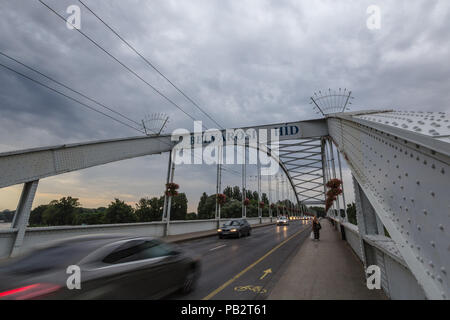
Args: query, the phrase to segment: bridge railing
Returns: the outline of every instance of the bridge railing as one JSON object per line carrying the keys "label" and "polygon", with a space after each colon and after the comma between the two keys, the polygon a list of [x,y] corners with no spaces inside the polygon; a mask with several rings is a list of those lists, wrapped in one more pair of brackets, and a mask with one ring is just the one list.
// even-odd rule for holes
{"label": "bridge railing", "polygon": [[361,244],[365,250],[368,265],[376,265],[380,267],[381,273],[381,287],[388,297],[392,299],[416,299],[421,300],[426,299],[425,293],[409,269],[400,253],[396,248],[394,241],[388,237],[379,235],[361,236],[356,225],[345,222],[340,222],[336,219],[331,218],[335,223],[338,230],[343,229],[345,240],[363,265],[363,256]]}

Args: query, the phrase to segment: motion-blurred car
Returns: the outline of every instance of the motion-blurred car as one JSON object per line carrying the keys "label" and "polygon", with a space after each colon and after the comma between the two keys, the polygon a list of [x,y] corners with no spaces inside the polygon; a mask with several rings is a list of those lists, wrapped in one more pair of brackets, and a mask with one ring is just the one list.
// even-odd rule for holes
{"label": "motion-blurred car", "polygon": [[284,225],[289,225],[289,219],[285,216],[281,216],[277,218],[277,226]]}
{"label": "motion-blurred car", "polygon": [[243,236],[250,236],[251,234],[251,227],[247,220],[243,219],[237,219],[235,220],[231,220],[226,223],[220,228],[217,231],[219,238],[230,237],[235,237],[239,238]]}
{"label": "motion-blurred car", "polygon": [[[46,247],[34,250],[23,256],[6,260],[0,267],[0,299],[158,299],[179,290],[185,293],[193,290],[200,273],[200,260],[172,245],[151,237],[137,237],[114,235],[99,235],[73,238],[58,242]],[[81,281],[81,289],[69,289],[67,285],[71,274],[66,271],[71,264],[80,267]]]}

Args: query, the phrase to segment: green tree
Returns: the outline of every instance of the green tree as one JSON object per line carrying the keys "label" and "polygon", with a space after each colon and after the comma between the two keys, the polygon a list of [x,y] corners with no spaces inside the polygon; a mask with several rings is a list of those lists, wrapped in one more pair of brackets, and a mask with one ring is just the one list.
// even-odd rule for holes
{"label": "green tree", "polygon": [[202,197],[201,195],[200,200],[198,204],[197,211],[198,215],[200,216],[205,214],[205,207],[206,201],[208,197],[209,196],[205,193],[207,192],[203,192]]}
{"label": "green tree", "polygon": [[198,208],[198,219],[213,219],[215,216],[216,199],[216,195],[207,196],[207,195],[208,194],[204,193],[200,201]]}
{"label": "green tree", "polygon": [[48,207],[48,205],[39,205],[39,206],[33,209],[30,214],[29,223],[30,226],[38,226],[43,225],[43,222],[42,217],[43,213]]}
{"label": "green tree", "polygon": [[246,213],[247,217],[258,217],[258,201],[254,199],[252,200],[250,200],[250,204],[247,206]]}
{"label": "green tree", "polygon": [[91,225],[104,224],[105,216],[105,212],[99,211],[89,211],[87,212],[81,212],[77,214],[74,220],[74,224],[79,225]]}
{"label": "green tree", "polygon": [[51,201],[49,205],[45,209],[42,213],[42,224],[51,226],[66,225],[73,225],[74,223],[75,215],[80,212],[79,203],[77,198],[73,198],[69,196],[70,197],[62,197],[59,201],[55,200]]}
{"label": "green tree", "polygon": [[106,211],[105,216],[105,223],[127,223],[136,222],[137,220],[136,216],[132,207],[119,199],[115,198],[115,201],[111,202]]}
{"label": "green tree", "polygon": [[158,197],[154,197],[150,199],[146,198],[141,198],[136,205],[136,209],[135,213],[139,222],[161,221],[163,212],[164,201],[164,197],[156,198]]}
{"label": "green tree", "polygon": [[347,204],[347,213],[348,221],[353,224],[357,225],[356,212],[356,207],[354,202]]}
{"label": "green tree", "polygon": [[[171,204],[170,220],[186,220],[188,201],[185,193],[180,193],[177,195],[172,197]],[[207,203],[208,202],[211,197],[207,199]],[[215,194],[213,197],[215,202]]]}
{"label": "green tree", "polygon": [[234,186],[233,189],[232,198],[239,201],[242,201],[242,194],[240,190],[239,186]]}
{"label": "green tree", "polygon": [[242,209],[241,205],[242,205],[240,200],[231,199],[231,200],[221,207],[221,217],[224,218],[240,218],[242,215]]}
{"label": "green tree", "polygon": [[266,193],[262,193],[262,197],[261,197],[263,202],[267,205],[268,203],[269,205],[269,200]]}
{"label": "green tree", "polygon": [[198,218],[196,213],[195,212],[191,212],[186,215],[186,220],[196,220]]}
{"label": "green tree", "polygon": [[223,192],[226,196],[227,199],[225,200],[227,201],[233,198],[233,189],[229,186],[227,186],[223,191]]}
{"label": "green tree", "polygon": [[7,222],[12,222],[15,214],[15,211],[11,211],[7,209],[1,212],[0,213],[0,221]]}
{"label": "green tree", "polygon": [[318,217],[324,217],[326,216],[325,209],[324,207],[312,206],[310,207],[308,207],[316,211]]}

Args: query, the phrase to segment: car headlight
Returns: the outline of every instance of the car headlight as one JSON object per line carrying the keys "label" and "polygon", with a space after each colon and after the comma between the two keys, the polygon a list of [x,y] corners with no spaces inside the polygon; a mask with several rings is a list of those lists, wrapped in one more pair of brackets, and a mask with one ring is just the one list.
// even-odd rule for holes
{"label": "car headlight", "polygon": [[221,232],[223,230],[219,228],[218,230],[217,228],[217,232]]}
{"label": "car headlight", "polygon": [[238,229],[232,229],[229,231],[234,232],[238,231],[236,230]]}

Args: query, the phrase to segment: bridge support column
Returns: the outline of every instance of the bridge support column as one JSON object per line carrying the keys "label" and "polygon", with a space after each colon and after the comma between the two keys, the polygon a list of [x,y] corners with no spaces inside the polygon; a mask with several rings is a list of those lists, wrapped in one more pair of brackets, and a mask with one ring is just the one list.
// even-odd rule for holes
{"label": "bridge support column", "polygon": [[[327,189],[326,191],[327,175],[326,162],[327,162],[325,150],[325,140],[323,137],[321,140],[321,147],[322,173],[323,182],[324,194],[324,201],[325,203]],[[328,212],[325,212],[325,216],[328,216]]]}
{"label": "bridge support column", "polygon": [[345,198],[344,189],[344,184],[342,172],[341,161],[341,156],[339,150],[337,150],[338,163],[339,167],[340,179],[342,182],[342,195],[343,203],[344,217],[344,221],[348,223],[347,210]]}
{"label": "bridge support column", "polygon": [[[166,221],[165,234],[163,235],[168,236],[170,233],[170,229],[169,231],[170,225],[170,218],[171,208],[172,196],[169,196],[168,199],[166,209],[167,214],[166,215]],[[170,152],[170,159],[171,166],[168,168],[171,168],[168,174],[170,177],[170,183],[173,183],[174,178],[175,162],[175,153]],[[172,158],[173,155],[173,160]]]}
{"label": "bridge support column", "polygon": [[222,166],[222,147],[218,147],[218,161],[217,165],[216,186],[216,207],[215,218],[217,221],[217,228],[221,227],[220,226],[221,212],[221,206],[218,201],[218,194],[222,192],[221,183],[222,169],[221,164]]}
{"label": "bridge support column", "polygon": [[257,166],[257,177],[258,201],[258,212],[259,222],[261,225],[262,221],[262,209],[259,204],[262,200],[261,191],[261,167],[259,159],[259,151],[258,149]]}
{"label": "bridge support column", "polygon": [[365,236],[372,235],[380,235],[384,236],[384,227],[377,215],[373,207],[362,189],[356,179],[352,176],[354,185],[356,209],[357,224],[359,232],[360,250],[365,270],[369,265],[376,265],[381,269],[382,285],[385,292],[389,297],[389,282],[387,279],[387,274],[383,255],[380,255],[374,247],[366,243],[363,239]]}
{"label": "bridge support column", "polygon": [[269,212],[270,222],[273,222],[273,218],[272,205],[272,182],[271,175],[268,175],[268,186],[269,208],[268,207]]}
{"label": "bridge support column", "polygon": [[[172,162],[172,149],[169,153],[168,165],[167,172],[166,183],[167,185],[170,181],[171,170]],[[162,221],[165,221],[167,218],[167,210],[168,198],[169,198],[165,192],[164,194],[164,203],[163,208]]]}
{"label": "bridge support column", "polygon": [[244,203],[244,202],[246,198],[246,152],[245,145],[242,149],[243,155],[242,174],[242,218],[246,218],[246,207]]}
{"label": "bridge support column", "polygon": [[14,217],[11,227],[17,229],[17,233],[10,255],[12,257],[20,254],[20,250],[22,245],[28,223],[32,205],[38,185],[39,180],[35,180],[24,184],[23,188],[17,208]]}

